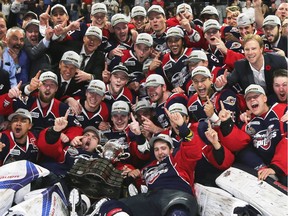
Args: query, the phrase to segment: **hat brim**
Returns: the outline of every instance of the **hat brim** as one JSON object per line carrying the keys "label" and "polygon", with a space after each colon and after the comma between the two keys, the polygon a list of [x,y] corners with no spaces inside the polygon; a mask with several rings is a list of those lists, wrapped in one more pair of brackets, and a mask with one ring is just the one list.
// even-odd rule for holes
{"label": "hat brim", "polygon": [[159,136],[155,136],[151,138],[149,142],[150,146],[153,147],[155,142],[158,140],[164,141],[165,142],[170,145],[171,148],[175,147],[172,145],[174,144],[165,139]]}
{"label": "hat brim", "polygon": [[100,138],[99,131],[94,127],[93,126],[89,126],[85,128],[83,132],[84,135],[86,132],[91,132],[95,133],[99,140]]}
{"label": "hat brim", "polygon": [[129,112],[123,111],[112,111],[111,114],[112,115],[120,114],[121,115],[129,115]]}
{"label": "hat brim", "polygon": [[17,113],[13,113],[8,116],[8,120],[10,121],[16,116],[20,116],[24,118],[29,119],[32,124],[32,119],[28,116],[24,114]]}
{"label": "hat brim", "polygon": [[88,92],[91,92],[96,93],[101,96],[104,96],[105,94],[106,93],[98,90],[92,89],[87,89]]}
{"label": "hat brim", "polygon": [[70,65],[68,64],[73,65],[77,68],[81,67],[77,64],[77,63],[69,61],[70,60],[61,60],[63,63],[67,65],[67,64]]}

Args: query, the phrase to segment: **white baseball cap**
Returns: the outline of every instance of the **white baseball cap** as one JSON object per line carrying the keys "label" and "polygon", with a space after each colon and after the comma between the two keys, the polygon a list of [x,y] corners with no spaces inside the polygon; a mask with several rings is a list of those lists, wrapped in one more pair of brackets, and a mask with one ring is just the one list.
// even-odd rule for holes
{"label": "white baseball cap", "polygon": [[141,16],[146,17],[147,14],[145,8],[141,6],[136,6],[132,8],[131,13],[131,18],[133,18],[137,16]]}
{"label": "white baseball cap", "polygon": [[21,116],[30,120],[30,123],[32,123],[32,118],[31,113],[26,109],[20,108],[18,109],[13,113],[8,116],[8,120],[10,121],[16,116]]}
{"label": "white baseball cap", "polygon": [[281,22],[279,17],[275,15],[269,15],[267,16],[266,16],[263,22],[263,27],[266,25],[276,26],[277,25],[281,26]]}
{"label": "white baseball cap", "polygon": [[107,14],[107,8],[105,4],[103,3],[96,3],[92,5],[91,11],[91,15],[95,15],[97,13],[102,13]]}
{"label": "white baseball cap", "polygon": [[80,57],[76,52],[72,51],[68,51],[64,53],[61,59],[61,61],[62,61],[66,64],[71,64],[78,68],[80,67]]}
{"label": "white baseball cap", "polygon": [[198,66],[192,70],[192,73],[191,78],[192,78],[196,75],[202,75],[206,77],[211,77],[211,73],[209,69],[207,67],[203,66]]}
{"label": "white baseball cap", "polygon": [[114,66],[111,72],[111,74],[117,73],[120,72],[125,73],[129,78],[129,71],[127,67],[123,65],[117,65],[115,66]]}
{"label": "white baseball cap", "polygon": [[171,114],[179,112],[181,114],[188,116],[188,114],[187,107],[180,103],[175,103],[171,105],[168,109],[168,110]]}
{"label": "white baseball cap", "polygon": [[40,21],[35,19],[31,19],[25,26],[24,28],[26,31],[28,27],[32,25],[38,26],[39,28]]}
{"label": "white baseball cap", "polygon": [[138,34],[135,44],[144,44],[148,46],[148,47],[152,47],[153,45],[153,39],[151,35],[147,33],[141,33],[139,34]]}
{"label": "white baseball cap", "polygon": [[204,7],[200,14],[200,16],[205,15],[203,14],[216,15],[219,17],[219,14],[217,10],[214,6],[209,5],[205,7]]}
{"label": "white baseball cap", "polygon": [[245,95],[244,97],[246,98],[248,94],[253,92],[254,93],[258,93],[266,95],[266,94],[264,90],[260,85],[254,84],[250,84],[245,90]]}
{"label": "white baseball cap", "polygon": [[114,15],[113,15],[111,19],[111,24],[113,27],[118,24],[121,23],[126,23],[127,25],[128,21],[125,16],[126,15],[118,13]]}
{"label": "white baseball cap", "polygon": [[192,9],[190,5],[186,3],[181,3],[183,4],[178,5],[176,10],[176,14],[178,14],[186,11],[192,14],[193,14],[193,13]]}
{"label": "white baseball cap", "polygon": [[91,92],[95,92],[101,96],[103,96],[104,95],[106,91],[106,87],[104,82],[100,80],[91,80],[87,88],[87,91]]}
{"label": "white baseball cap", "polygon": [[187,63],[194,62],[204,61],[208,61],[208,59],[206,53],[202,50],[193,50],[186,61]]}
{"label": "white baseball cap", "polygon": [[174,148],[173,142],[172,138],[168,135],[164,134],[158,134],[157,136],[153,136],[150,140],[149,143],[151,147],[153,147],[155,142],[158,140],[161,140],[166,142],[171,146],[169,147]]}
{"label": "white baseball cap", "polygon": [[54,81],[58,86],[58,79],[56,74],[51,71],[48,71],[44,72],[40,75],[39,80],[42,82],[46,80],[50,80]]}
{"label": "white baseball cap", "polygon": [[219,30],[220,30],[221,27],[220,26],[219,22],[216,20],[212,19],[208,19],[208,20],[204,22],[203,29],[204,33],[208,31],[208,30],[213,28]]}
{"label": "white baseball cap", "polygon": [[102,41],[102,31],[99,27],[93,26],[91,26],[86,30],[85,35],[86,36],[95,36]]}
{"label": "white baseball cap", "polygon": [[139,100],[136,104],[135,111],[136,112],[142,109],[148,109],[152,108],[152,107],[149,101],[145,99],[141,99],[143,100]]}
{"label": "white baseball cap", "polygon": [[66,13],[68,16],[68,13],[65,7],[66,6],[64,6],[60,4],[58,4],[54,5],[51,9],[51,10],[50,14],[53,15],[53,11],[57,8],[59,8],[63,10],[65,14]]}
{"label": "white baseball cap", "polygon": [[238,15],[237,20],[237,27],[250,25],[254,23],[255,21],[253,17],[248,14],[244,13],[242,13]]}
{"label": "white baseball cap", "polygon": [[165,85],[165,83],[164,79],[161,75],[157,74],[152,74],[150,75],[146,78],[145,88],[146,87],[155,87],[161,85]]}
{"label": "white baseball cap", "polygon": [[150,12],[155,12],[161,14],[163,14],[165,17],[165,12],[163,8],[159,5],[153,5],[148,9],[147,14],[148,16]]}
{"label": "white baseball cap", "polygon": [[128,115],[130,111],[130,109],[128,103],[124,101],[116,101],[112,104],[111,115],[117,114],[126,115]]}
{"label": "white baseball cap", "polygon": [[170,37],[177,37],[184,38],[184,33],[182,29],[178,27],[172,27],[168,29],[166,33],[166,39]]}

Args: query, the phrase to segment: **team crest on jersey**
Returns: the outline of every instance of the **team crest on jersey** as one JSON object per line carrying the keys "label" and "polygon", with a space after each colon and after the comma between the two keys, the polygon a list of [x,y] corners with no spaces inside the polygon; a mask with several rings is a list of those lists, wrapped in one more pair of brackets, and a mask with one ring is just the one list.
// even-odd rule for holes
{"label": "team crest on jersey", "polygon": [[230,49],[233,49],[231,50],[236,49],[240,49],[242,45],[240,44],[242,43],[237,42],[233,42],[230,47]]}
{"label": "team crest on jersey", "polygon": [[172,63],[170,63],[166,64],[163,68],[163,70],[167,70],[171,68],[172,68]]}
{"label": "team crest on jersey", "polygon": [[135,61],[126,61],[125,64],[125,66],[135,66],[136,65]]}
{"label": "team crest on jersey", "polygon": [[37,112],[30,112],[33,119],[34,118],[39,118],[39,115],[41,115]]}
{"label": "team crest on jersey", "polygon": [[79,154],[79,152],[75,147],[69,146],[67,150],[67,151],[71,156],[75,156]]}
{"label": "team crest on jersey", "polygon": [[4,105],[3,103],[4,108],[10,105],[10,102],[6,100],[4,100]]}
{"label": "team crest on jersey", "polygon": [[193,106],[189,106],[188,109],[189,111],[194,112],[192,111],[197,111],[198,107],[197,109],[197,105],[191,105]]}
{"label": "team crest on jersey", "polygon": [[271,140],[276,137],[277,133],[275,128],[274,130],[274,125],[269,125],[267,129],[259,131],[258,133],[253,136],[253,144],[255,148],[261,148],[265,150],[268,150],[271,146]]}
{"label": "team crest on jersey", "polygon": [[234,106],[236,102],[236,98],[232,96],[228,96],[223,102],[224,103],[231,106]]}
{"label": "team crest on jersey", "polygon": [[148,168],[144,175],[145,180],[147,184],[153,184],[158,178],[161,174],[169,172],[168,171],[167,163],[161,163],[161,164],[155,167],[153,167],[149,169]]}
{"label": "team crest on jersey", "polygon": [[78,121],[84,121],[84,116],[80,115],[77,115],[76,117]]}
{"label": "team crest on jersey", "polygon": [[248,134],[251,136],[253,136],[256,132],[256,131],[251,125],[247,125],[246,132]]}

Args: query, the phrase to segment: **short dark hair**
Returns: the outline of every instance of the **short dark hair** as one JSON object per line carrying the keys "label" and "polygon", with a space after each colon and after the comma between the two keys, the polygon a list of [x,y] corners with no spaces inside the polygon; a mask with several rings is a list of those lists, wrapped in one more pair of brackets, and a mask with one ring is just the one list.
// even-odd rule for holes
{"label": "short dark hair", "polygon": [[274,82],[274,78],[279,77],[287,77],[288,73],[288,70],[286,69],[278,69],[274,71],[273,74],[273,80]]}

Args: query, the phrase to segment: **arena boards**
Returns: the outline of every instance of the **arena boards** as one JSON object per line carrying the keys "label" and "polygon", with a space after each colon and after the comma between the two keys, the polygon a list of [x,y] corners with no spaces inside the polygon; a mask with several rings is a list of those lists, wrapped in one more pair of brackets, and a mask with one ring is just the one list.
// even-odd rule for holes
{"label": "arena boards", "polygon": [[247,172],[240,169],[233,167],[231,167],[224,172],[216,179],[216,184],[221,188],[232,194],[235,197],[241,200],[245,201],[260,211],[263,216],[288,216],[288,196],[265,181],[259,181],[257,177]]}

